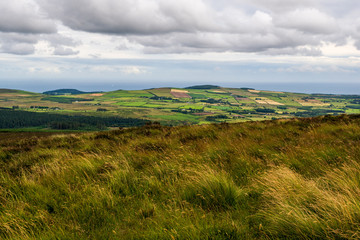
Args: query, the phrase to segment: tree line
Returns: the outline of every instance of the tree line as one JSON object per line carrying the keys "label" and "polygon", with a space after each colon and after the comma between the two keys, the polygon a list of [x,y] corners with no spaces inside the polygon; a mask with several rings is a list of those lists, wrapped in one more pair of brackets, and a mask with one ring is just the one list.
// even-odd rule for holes
{"label": "tree line", "polygon": [[54,129],[89,130],[94,129],[105,129],[108,127],[122,127],[141,126],[146,124],[147,120],[133,118],[111,117],[82,116],[78,115],[53,114],[49,113],[40,113],[23,111],[6,109],[0,109],[0,128],[13,128],[36,127],[48,127]]}

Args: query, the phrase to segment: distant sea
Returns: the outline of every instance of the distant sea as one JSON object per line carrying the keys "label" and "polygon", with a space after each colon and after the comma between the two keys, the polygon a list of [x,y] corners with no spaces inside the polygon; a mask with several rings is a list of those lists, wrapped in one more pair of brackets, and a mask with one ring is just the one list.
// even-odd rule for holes
{"label": "distant sea", "polygon": [[307,93],[339,94],[349,94],[360,95],[360,82],[358,83],[238,83],[223,87],[250,87],[259,90],[282,91],[286,92]]}
{"label": "distant sea", "polygon": [[71,88],[86,91],[111,91],[120,89],[129,90],[136,90],[163,87],[186,87],[196,85],[218,85],[223,87],[236,88],[242,88],[246,87],[260,90],[283,91],[287,92],[308,93],[340,94],[347,94],[360,95],[360,78],[358,83],[284,83],[276,82],[278,83],[260,82],[219,82],[217,83],[213,81],[205,82],[195,82],[187,81],[181,82],[169,81],[165,83],[163,82],[152,81],[142,82],[127,81],[117,82],[106,81],[90,82],[80,82],[74,81],[70,83],[65,81],[51,82],[43,81],[39,82],[33,81],[19,81],[15,82],[9,81],[0,82],[0,88],[7,88],[18,89],[36,92],[40,92],[64,88]]}

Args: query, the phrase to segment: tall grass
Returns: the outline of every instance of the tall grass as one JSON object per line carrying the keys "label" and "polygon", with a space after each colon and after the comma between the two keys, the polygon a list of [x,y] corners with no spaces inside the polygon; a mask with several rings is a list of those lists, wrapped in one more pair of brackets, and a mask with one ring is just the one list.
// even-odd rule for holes
{"label": "tall grass", "polygon": [[205,169],[200,170],[198,174],[190,179],[192,180],[185,189],[184,194],[184,199],[190,202],[198,205],[207,210],[215,210],[219,211],[234,208],[238,205],[241,200],[242,191],[232,180],[227,174],[222,172],[218,173],[211,169]]}
{"label": "tall grass", "polygon": [[21,141],[0,140],[0,239],[255,239],[358,239],[360,219],[360,117],[356,115],[346,116],[242,123],[198,126],[166,127],[151,125],[140,128],[124,129],[106,132],[53,136],[37,138],[32,132],[29,143],[24,135]]}
{"label": "tall grass", "polygon": [[340,168],[328,173],[324,176],[316,180],[307,179],[287,168],[283,167],[272,170],[259,179],[258,186],[264,197],[264,208],[258,213],[257,220],[262,229],[269,235],[275,237],[291,238],[295,236],[304,239],[310,238],[327,239],[358,239],[360,236],[359,228],[360,212],[360,190],[359,186],[360,166],[357,162],[351,162]]}

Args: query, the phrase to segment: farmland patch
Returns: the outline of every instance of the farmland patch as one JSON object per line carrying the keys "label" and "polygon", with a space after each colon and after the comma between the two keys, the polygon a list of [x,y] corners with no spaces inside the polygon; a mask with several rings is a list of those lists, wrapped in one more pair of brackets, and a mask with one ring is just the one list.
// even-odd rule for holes
{"label": "farmland patch", "polygon": [[185,90],[171,89],[171,92],[170,93],[176,98],[191,98],[191,96],[187,93],[189,92]]}
{"label": "farmland patch", "polygon": [[256,98],[254,99],[257,103],[262,104],[276,105],[280,106],[281,105],[285,105],[282,103],[280,103],[273,100],[266,98],[262,97],[260,98]]}

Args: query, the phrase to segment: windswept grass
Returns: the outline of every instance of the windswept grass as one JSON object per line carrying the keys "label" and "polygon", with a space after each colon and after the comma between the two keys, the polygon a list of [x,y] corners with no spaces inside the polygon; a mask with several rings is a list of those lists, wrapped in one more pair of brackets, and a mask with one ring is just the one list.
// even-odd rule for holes
{"label": "windswept grass", "polygon": [[27,138],[24,134],[15,140],[1,138],[0,145],[0,239],[356,239],[360,238],[360,117],[356,115],[344,116],[242,123],[195,126],[166,127],[155,124],[137,128],[121,129],[107,132],[44,136],[33,133]]}
{"label": "windswept grass", "polygon": [[218,211],[231,209],[236,208],[241,200],[240,198],[242,194],[241,190],[226,173],[218,173],[211,169],[204,169],[196,174],[198,175],[192,178],[192,180],[185,189],[184,194],[184,199],[189,202],[196,204],[207,210],[216,210]]}
{"label": "windswept grass", "polygon": [[291,238],[295,236],[304,239],[310,238],[327,239],[358,239],[360,236],[359,228],[360,212],[360,190],[359,181],[360,165],[356,162],[351,162],[338,169],[327,173],[322,177],[315,180],[307,179],[285,167],[277,168],[266,174],[260,179],[258,184],[263,194],[265,207],[258,214],[260,225],[270,236],[274,237]]}

